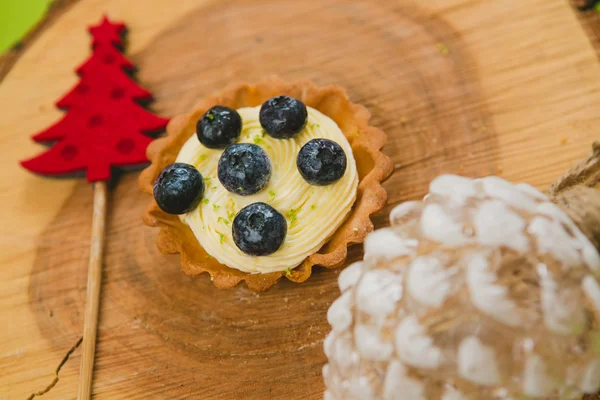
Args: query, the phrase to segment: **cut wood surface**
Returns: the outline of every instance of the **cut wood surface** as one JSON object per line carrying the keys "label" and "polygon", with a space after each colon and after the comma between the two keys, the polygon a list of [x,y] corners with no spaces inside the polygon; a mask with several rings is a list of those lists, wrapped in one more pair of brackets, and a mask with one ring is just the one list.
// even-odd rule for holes
{"label": "cut wood surface", "polygon": [[[166,117],[190,110],[202,97],[233,82],[254,81],[275,73],[287,80],[310,79],[321,85],[332,83],[346,87],[352,100],[371,109],[374,124],[390,136],[385,151],[395,161],[396,171],[384,185],[389,193],[389,206],[373,219],[377,227],[387,226],[387,212],[399,202],[424,196],[429,180],[443,172],[477,176],[496,174],[515,181],[526,181],[543,189],[589,151],[600,124],[600,65],[594,50],[568,2],[561,0],[432,0],[425,2],[402,0],[304,0],[182,0],[80,0],[52,23],[27,48],[0,85],[0,322],[0,399],[26,399],[54,382],[56,367],[82,335],[93,196],[92,186],[79,179],[56,180],[33,176],[20,169],[17,162],[42,150],[29,137],[62,117],[52,104],[78,81],[72,70],[90,54],[86,26],[97,22],[103,13],[126,22],[130,31],[126,55],[140,68],[136,78],[156,96],[153,111]],[[279,282],[271,291],[258,295],[241,286],[229,291],[216,290],[206,276],[191,278],[180,272],[178,256],[161,256],[155,246],[157,230],[144,227],[139,219],[149,199],[136,188],[137,173],[126,173],[109,192],[105,255],[93,390],[93,399],[321,399],[323,390],[321,370],[325,360],[321,345],[327,332],[326,309],[338,295],[336,271],[318,269],[306,283]],[[59,372],[60,379],[42,398],[75,400],[81,350],[77,348]],[[349,262],[361,257],[360,248],[353,248]]]}

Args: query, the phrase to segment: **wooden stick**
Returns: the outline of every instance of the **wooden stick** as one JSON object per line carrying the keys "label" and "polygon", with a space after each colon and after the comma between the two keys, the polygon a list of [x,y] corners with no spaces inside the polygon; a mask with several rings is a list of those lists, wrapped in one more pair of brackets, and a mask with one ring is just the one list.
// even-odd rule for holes
{"label": "wooden stick", "polygon": [[82,356],[79,379],[77,400],[89,400],[91,393],[98,319],[100,292],[102,272],[102,265],[105,229],[107,193],[107,188],[106,183],[101,181],[94,184],[93,214],[91,244],[88,272],[86,303],[84,322],[84,327],[82,349]]}

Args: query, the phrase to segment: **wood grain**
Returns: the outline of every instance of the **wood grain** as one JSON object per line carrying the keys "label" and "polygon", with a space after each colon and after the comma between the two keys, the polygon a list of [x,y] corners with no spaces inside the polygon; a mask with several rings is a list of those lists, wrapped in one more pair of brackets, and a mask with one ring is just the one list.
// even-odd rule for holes
{"label": "wood grain", "polygon": [[[378,228],[387,225],[387,211],[398,202],[423,196],[429,180],[443,171],[475,176],[495,174],[545,187],[588,151],[600,121],[594,106],[600,99],[600,66],[591,46],[566,2],[541,0],[510,1],[430,0],[425,8],[419,1],[266,0],[182,1],[175,6],[169,0],[80,0],[40,36],[17,62],[0,87],[0,136],[2,143],[0,162],[0,314],[8,329],[0,330],[0,399],[24,398],[52,382],[56,366],[82,333],[93,188],[77,180],[48,180],[28,175],[17,167],[17,161],[38,151],[28,137],[61,117],[51,104],[77,81],[71,70],[89,54],[85,26],[98,20],[103,12],[126,21],[131,29],[127,54],[139,68],[138,79],[155,95],[154,111],[169,116],[189,110],[201,97],[232,82],[253,81],[275,72],[286,80],[309,79],[319,84],[337,83],[347,88],[352,101],[364,104],[373,114],[373,123],[390,135],[385,152],[395,160],[397,171],[386,183],[391,205],[374,219]],[[125,174],[112,189],[108,205],[105,266],[93,392],[97,399],[262,399],[266,398],[317,399],[322,397],[323,338],[328,329],[326,310],[337,294],[337,271],[316,270],[310,280],[300,285],[284,281],[267,293],[255,295],[242,286],[230,291],[217,291],[205,277],[191,278],[181,274],[177,257],[160,255],[156,249],[156,231],[143,226],[139,219],[148,199],[136,189],[136,174]],[[76,351],[60,371],[60,381],[43,397],[47,399],[75,399],[80,352]],[[360,249],[353,249],[349,262],[360,258]]]}

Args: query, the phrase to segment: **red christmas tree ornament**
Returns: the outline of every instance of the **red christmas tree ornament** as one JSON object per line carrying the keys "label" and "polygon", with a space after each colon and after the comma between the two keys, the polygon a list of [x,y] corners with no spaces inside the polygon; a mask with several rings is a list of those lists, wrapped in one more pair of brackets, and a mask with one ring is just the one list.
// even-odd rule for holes
{"label": "red christmas tree ornament", "polygon": [[92,182],[109,180],[111,175],[111,166],[120,167],[143,164],[147,162],[145,151],[152,139],[144,134],[163,130],[169,120],[157,116],[144,109],[138,102],[151,100],[151,94],[136,84],[126,73],[133,73],[134,65],[121,54],[125,25],[111,22],[105,17],[100,24],[89,29],[93,39],[92,44],[93,52],[90,58],[76,69],[82,80],[55,105],[68,112],[60,121],[32,137],[36,142],[58,142],[47,151],[31,159],[22,162],[23,166],[32,172],[48,175],[63,175],[87,170],[87,180]]}
{"label": "red christmas tree ornament", "polygon": [[93,37],[92,47],[95,47],[97,43],[102,42],[102,43],[111,44],[120,48],[122,48],[122,38],[126,31],[126,27],[123,23],[117,22],[111,22],[105,15],[100,24],[96,26],[91,26],[87,29]]}
{"label": "red christmas tree ornament", "polygon": [[88,181],[94,182],[94,205],[91,246],[89,263],[81,365],[78,389],[78,400],[90,399],[98,316],[106,207],[107,187],[105,181],[110,180],[112,168],[143,164],[147,162],[145,151],[152,139],[147,134],[164,130],[169,120],[159,117],[144,109],[138,102],[147,102],[153,98],[150,93],[136,84],[130,77],[134,69],[133,64],[123,56],[123,36],[126,31],[125,24],[112,22],[105,16],[100,24],[89,28],[92,38],[92,56],[76,70],[81,78],[78,84],[55,104],[67,113],[61,120],[33,137],[36,142],[55,143],[49,150],[33,158],[20,162],[24,167],[35,173],[56,176],[86,171]]}

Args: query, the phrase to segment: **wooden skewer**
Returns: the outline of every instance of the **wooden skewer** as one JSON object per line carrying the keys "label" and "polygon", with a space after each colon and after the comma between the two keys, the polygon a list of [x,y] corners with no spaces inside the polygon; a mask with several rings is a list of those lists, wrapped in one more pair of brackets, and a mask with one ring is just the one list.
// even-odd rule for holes
{"label": "wooden skewer", "polygon": [[106,210],[107,194],[107,186],[105,182],[101,181],[94,184],[93,214],[91,244],[88,272],[86,302],[84,321],[84,327],[82,347],[82,355],[79,378],[77,400],[89,400],[91,393],[98,320],[102,268],[103,250],[104,245]]}

